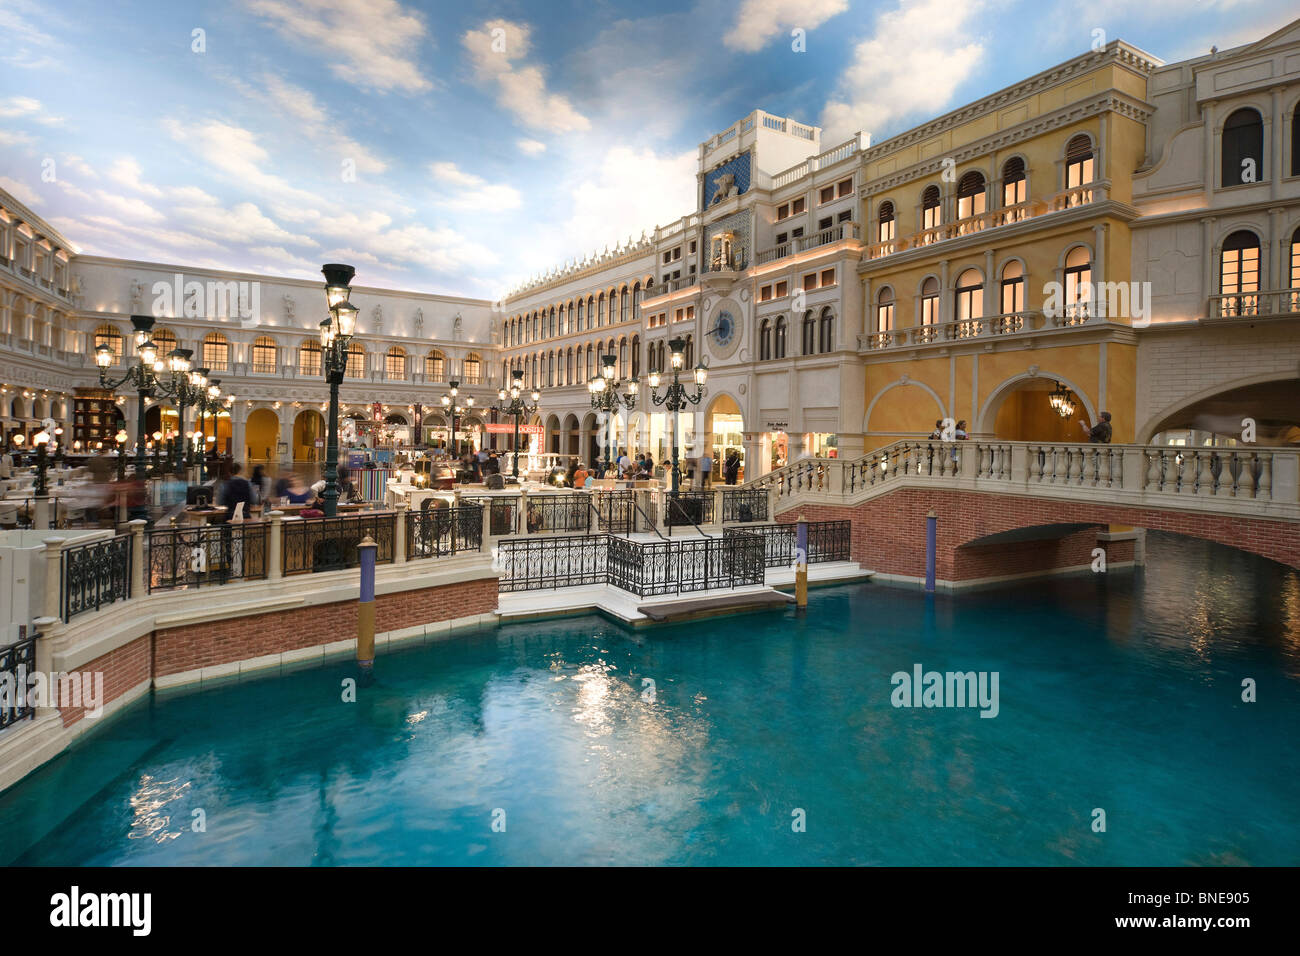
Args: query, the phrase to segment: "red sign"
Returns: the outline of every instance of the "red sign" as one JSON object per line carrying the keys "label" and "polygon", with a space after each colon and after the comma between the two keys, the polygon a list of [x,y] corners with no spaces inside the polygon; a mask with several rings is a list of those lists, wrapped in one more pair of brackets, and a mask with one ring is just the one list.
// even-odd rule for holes
{"label": "red sign", "polygon": [[[513,434],[515,429],[514,425],[509,423],[490,423],[484,426],[487,433],[502,434]],[[541,436],[545,433],[542,425],[535,425],[521,424],[518,430],[521,435],[534,435]]]}
{"label": "red sign", "polygon": [[375,422],[384,422],[383,404],[379,402],[372,403],[372,420]]}

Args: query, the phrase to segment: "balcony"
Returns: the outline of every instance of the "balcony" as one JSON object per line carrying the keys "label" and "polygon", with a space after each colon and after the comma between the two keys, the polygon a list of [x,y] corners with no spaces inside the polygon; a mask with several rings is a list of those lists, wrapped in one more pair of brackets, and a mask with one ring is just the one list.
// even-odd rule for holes
{"label": "balcony", "polygon": [[927,324],[905,328],[859,335],[859,351],[866,352],[944,345],[1054,329],[1082,327],[1094,318],[1084,306],[1068,307],[1062,316],[1048,317],[1037,311],[1026,311],[999,314],[943,323]]}
{"label": "balcony", "polygon": [[810,236],[798,237],[789,241],[759,252],[754,263],[760,265],[779,260],[811,249],[830,244],[846,239],[857,240],[861,238],[861,228],[858,223],[850,221],[836,225],[828,229],[819,231]]}
{"label": "balcony", "polygon": [[1300,289],[1281,290],[1210,296],[1207,314],[1210,319],[1242,319],[1294,316],[1300,315]]}
{"label": "balcony", "polygon": [[1014,224],[1054,213],[1086,206],[1107,199],[1107,183],[1094,182],[1063,191],[1047,200],[1032,200],[967,217],[920,231],[910,236],[873,243],[866,248],[866,258],[873,261],[903,251],[917,249],[988,230]]}

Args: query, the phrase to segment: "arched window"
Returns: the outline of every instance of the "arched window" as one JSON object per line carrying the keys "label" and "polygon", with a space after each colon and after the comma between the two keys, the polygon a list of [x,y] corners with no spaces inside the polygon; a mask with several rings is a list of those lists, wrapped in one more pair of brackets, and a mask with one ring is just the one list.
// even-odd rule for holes
{"label": "arched window", "polygon": [[786,323],[784,316],[778,316],[774,322],[773,356],[776,359],[784,359],[786,356],[786,338],[787,334]]}
{"label": "arched window", "polygon": [[1221,138],[1221,183],[1223,187],[1263,181],[1265,172],[1263,157],[1263,123],[1260,114],[1255,109],[1243,108],[1233,112],[1224,123]]}
{"label": "arched window", "polygon": [[1291,142],[1291,152],[1290,175],[1295,176],[1300,176],[1300,103],[1298,103],[1293,113],[1291,128],[1292,133]]}
{"label": "arched window", "polygon": [[627,374],[629,358],[628,353],[627,339],[620,339],[618,347],[618,360],[616,376],[619,379],[624,378]]}
{"label": "arched window", "polygon": [[584,306],[585,304],[583,299],[579,298],[577,301],[576,323],[576,331],[583,332],[584,325],[585,313]]}
{"label": "arched window", "polygon": [[261,336],[255,339],[252,349],[252,369],[253,373],[270,374],[277,372],[277,349],[275,341],[267,336]]}
{"label": "arched window", "polygon": [[443,352],[434,348],[425,356],[425,379],[432,382],[445,382],[445,364]]}
{"label": "arched window", "polygon": [[895,297],[893,289],[889,286],[884,286],[877,294],[875,332],[891,332],[895,326],[894,312],[895,308]]}
{"label": "arched window", "polygon": [[110,324],[105,324],[98,327],[93,334],[93,347],[97,348],[101,345],[107,345],[112,349],[114,366],[122,362],[124,351],[124,341],[121,332],[114,326]]}
{"label": "arched window", "polygon": [[957,217],[959,221],[983,214],[987,209],[987,193],[985,180],[983,174],[978,171],[973,170],[966,173],[959,179],[957,190]]}
{"label": "arched window", "polygon": [[596,326],[601,327],[604,325],[606,312],[605,299],[605,295],[603,291],[599,294],[597,301]]}
{"label": "arched window", "polygon": [[366,373],[366,352],[363,346],[355,340],[349,345],[345,370],[345,376],[351,378],[364,378]]}
{"label": "arched window", "polygon": [[542,335],[541,320],[541,314],[535,311],[533,314],[532,323],[532,341],[536,341],[540,339]]}
{"label": "arched window", "polygon": [[213,371],[227,371],[229,366],[229,345],[224,333],[213,332],[204,337],[202,344],[202,365]]}
{"label": "arched window", "polygon": [[594,360],[595,353],[592,343],[588,342],[586,350],[586,365],[585,380],[589,381],[595,375]]}
{"label": "arched window", "polygon": [[641,370],[641,345],[639,336],[633,336],[631,344],[631,373],[633,377],[639,377]]}
{"label": "arched window", "polygon": [[640,308],[643,296],[643,291],[640,281],[634,283],[632,294],[634,315],[638,320],[640,317]]}
{"label": "arched window", "polygon": [[1078,190],[1068,195],[1065,202],[1066,208],[1087,204],[1092,200],[1092,191],[1079,188],[1093,182],[1095,162],[1091,141],[1087,135],[1079,134],[1070,139],[1066,146],[1065,186],[1066,190]]}
{"label": "arched window", "polygon": [[929,230],[940,225],[942,220],[941,213],[941,196],[939,186],[930,184],[923,192],[922,201],[922,230]]}
{"label": "arched window", "polygon": [[939,285],[937,279],[932,276],[924,280],[921,288],[920,303],[920,322],[922,327],[920,331],[920,341],[925,342],[933,341],[936,336],[935,326],[939,319]]}
{"label": "arched window", "polygon": [[1012,260],[1004,265],[1001,278],[1000,312],[1004,314],[1019,313],[1025,310],[1025,286],[1024,269],[1019,260]]}
{"label": "arched window", "polygon": [[482,367],[480,355],[472,352],[463,362],[464,379],[466,383],[476,385],[482,383]]}
{"label": "arched window", "polygon": [[1090,254],[1087,248],[1080,246],[1072,249],[1067,255],[1064,272],[1065,312],[1066,324],[1072,325],[1082,324],[1087,321],[1091,310],[1091,275]]}
{"label": "arched window", "polygon": [[532,372],[530,381],[532,388],[537,388],[541,386],[541,363],[539,354],[534,354],[532,361]]}
{"label": "arched window", "polygon": [[983,286],[981,274],[976,269],[966,269],[958,276],[955,287],[954,310],[954,319],[959,322],[980,318],[983,314]]}
{"label": "arched window", "polygon": [[896,226],[894,204],[889,201],[885,201],[880,204],[878,212],[877,242],[890,242],[894,240],[896,235]]}
{"label": "arched window", "polygon": [[759,356],[760,360],[770,360],[772,356],[771,353],[771,329],[769,320],[763,319],[760,324],[759,329]]}
{"label": "arched window", "polygon": [[818,348],[820,353],[826,353],[834,350],[834,320],[831,308],[827,306],[822,309],[818,325]]}
{"label": "arched window", "polygon": [[630,308],[631,296],[628,288],[624,286],[621,291],[620,296],[620,322],[627,322],[630,318]]}
{"label": "arched window", "polygon": [[815,349],[815,338],[816,322],[812,311],[808,310],[804,315],[802,322],[802,355],[809,355],[814,353]]}
{"label": "arched window", "polygon": [[587,300],[587,318],[586,329],[590,330],[596,327],[597,311],[596,313],[597,305],[596,300],[594,296],[589,296]]}
{"label": "arched window", "polygon": [[1300,310],[1300,227],[1291,236],[1290,252],[1289,287],[1292,291],[1290,298],[1289,311],[1295,312]]}
{"label": "arched window", "polygon": [[685,359],[685,368],[690,369],[695,366],[694,345],[693,334],[688,334],[686,338]]}
{"label": "arched window", "polygon": [[1258,303],[1260,256],[1260,241],[1256,234],[1247,230],[1240,230],[1229,235],[1224,243],[1221,255],[1220,284],[1221,299],[1221,316],[1252,316],[1258,314]]}
{"label": "arched window", "polygon": [[317,376],[322,374],[322,347],[318,340],[305,340],[299,348],[298,365],[299,376]]}
{"label": "arched window", "polygon": [[392,380],[404,380],[406,376],[406,352],[402,347],[394,345],[387,350],[385,357],[385,378]]}
{"label": "arched window", "polygon": [[546,383],[549,388],[555,386],[555,367],[554,352],[549,352],[547,356],[547,362]]}
{"label": "arched window", "polygon": [[[1019,157],[1013,157],[1004,164],[1002,171],[1002,207],[1008,207],[1017,206],[1026,201],[1026,173],[1024,161]],[[1006,221],[1017,221],[1024,218],[1025,210],[1016,210],[1008,214]]]}
{"label": "arched window", "polygon": [[176,335],[173,331],[163,328],[156,328],[150,332],[150,336],[156,347],[159,356],[165,358],[178,347],[178,340]]}
{"label": "arched window", "polygon": [[574,373],[574,351],[571,346],[566,352],[565,378],[566,384],[575,384]]}
{"label": "arched window", "polygon": [[566,311],[566,320],[564,330],[565,334],[574,332],[575,310],[575,305],[572,300],[567,304]]}

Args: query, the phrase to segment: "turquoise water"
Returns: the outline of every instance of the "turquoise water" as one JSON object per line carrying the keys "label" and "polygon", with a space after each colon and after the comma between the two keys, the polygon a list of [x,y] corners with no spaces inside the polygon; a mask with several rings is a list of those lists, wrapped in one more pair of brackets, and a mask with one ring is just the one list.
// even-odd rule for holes
{"label": "turquoise water", "polygon": [[[1149,566],[1139,574],[1090,575],[949,598],[868,584],[813,590],[808,614],[765,613],[631,632],[593,616],[489,629],[380,657],[375,683],[344,704],[340,686],[355,670],[347,661],[188,693],[163,694],[129,711],[0,797],[0,862],[28,864],[1298,864],[1300,853],[1300,575],[1216,545],[1151,535]],[[891,673],[924,669],[999,672],[999,716],[983,720],[976,709],[907,709],[891,707]],[[1241,702],[1241,680],[1257,681],[1258,703]],[[1091,831],[1094,807],[1106,811],[1106,833]],[[806,832],[793,831],[794,810],[805,812]],[[207,830],[191,828],[201,808]]]}

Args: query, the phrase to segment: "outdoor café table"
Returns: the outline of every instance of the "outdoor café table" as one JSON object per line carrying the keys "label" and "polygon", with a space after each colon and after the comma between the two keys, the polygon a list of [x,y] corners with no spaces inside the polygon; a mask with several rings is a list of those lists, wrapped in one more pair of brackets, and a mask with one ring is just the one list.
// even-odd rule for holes
{"label": "outdoor caf\u00e9 table", "polygon": [[213,518],[217,516],[226,514],[226,509],[217,507],[202,507],[196,506],[184,508],[184,513],[186,517],[191,524],[205,525]]}
{"label": "outdoor caf\u00e9 table", "polygon": [[272,510],[278,511],[288,517],[296,517],[301,511],[314,507],[309,503],[303,503],[299,504],[288,503],[272,506]]}

